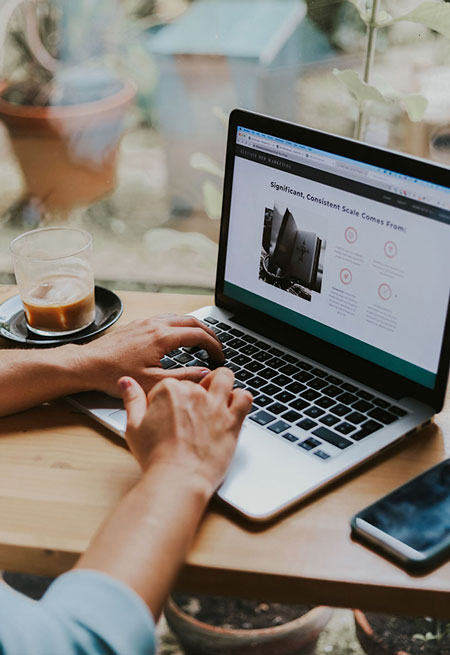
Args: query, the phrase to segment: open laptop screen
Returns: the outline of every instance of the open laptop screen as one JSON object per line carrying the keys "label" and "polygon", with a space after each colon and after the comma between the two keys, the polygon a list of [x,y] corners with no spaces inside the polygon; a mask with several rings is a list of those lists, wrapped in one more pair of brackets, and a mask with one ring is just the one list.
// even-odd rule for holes
{"label": "open laptop screen", "polygon": [[446,187],[279,137],[238,126],[236,132],[234,164],[223,287],[226,296],[285,322],[432,390],[436,380],[448,307],[450,276],[450,192]]}

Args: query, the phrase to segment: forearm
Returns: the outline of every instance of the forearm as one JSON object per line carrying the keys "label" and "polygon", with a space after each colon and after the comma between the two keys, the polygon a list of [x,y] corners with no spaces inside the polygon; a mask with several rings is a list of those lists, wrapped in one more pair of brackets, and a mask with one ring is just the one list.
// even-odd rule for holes
{"label": "forearm", "polygon": [[0,416],[19,411],[66,394],[84,390],[89,388],[89,372],[86,365],[80,355],[80,347],[75,345],[66,345],[54,349],[12,350],[2,350],[0,360],[0,386],[4,391],[0,396]]}
{"label": "forearm", "polygon": [[149,469],[140,481],[126,496],[100,530],[87,551],[79,560],[76,567],[94,569],[112,575],[136,591],[144,600],[157,620],[169,592],[194,536],[210,495],[206,485],[188,478],[170,465],[159,465]]}

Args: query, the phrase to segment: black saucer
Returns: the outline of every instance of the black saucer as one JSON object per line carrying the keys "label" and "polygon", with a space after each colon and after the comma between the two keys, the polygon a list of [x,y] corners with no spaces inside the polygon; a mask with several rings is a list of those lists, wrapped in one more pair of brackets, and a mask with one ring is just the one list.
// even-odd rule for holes
{"label": "black saucer", "polygon": [[95,320],[91,325],[81,331],[70,335],[45,337],[38,335],[30,331],[27,327],[22,303],[19,294],[0,304],[0,336],[25,345],[50,347],[67,343],[80,342],[90,339],[99,334],[115,323],[123,312],[123,306],[119,297],[113,292],[104,287],[95,286]]}

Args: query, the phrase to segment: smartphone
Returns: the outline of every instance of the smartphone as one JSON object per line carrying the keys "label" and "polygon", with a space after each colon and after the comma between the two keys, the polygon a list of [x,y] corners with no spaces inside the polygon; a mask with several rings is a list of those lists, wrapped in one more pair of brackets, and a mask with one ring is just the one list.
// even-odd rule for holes
{"label": "smartphone", "polygon": [[434,567],[450,556],[450,459],[447,459],[404,484],[356,514],[351,521],[352,535],[368,543],[410,571],[420,571]]}

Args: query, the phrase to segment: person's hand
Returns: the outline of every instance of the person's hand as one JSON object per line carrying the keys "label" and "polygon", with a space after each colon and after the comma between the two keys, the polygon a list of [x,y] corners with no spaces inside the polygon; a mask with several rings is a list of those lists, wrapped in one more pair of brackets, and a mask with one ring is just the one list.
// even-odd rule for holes
{"label": "person's hand", "polygon": [[118,384],[127,413],[127,428],[126,437],[130,448],[144,471],[155,465],[161,464],[177,468],[181,475],[185,474],[205,485],[209,496],[213,493],[222,481],[234,451],[242,423],[251,406],[252,396],[249,392],[238,388],[233,390],[234,375],[229,369],[222,367],[212,372],[198,384],[168,378],[156,385],[147,396],[139,384],[129,376],[121,378]]}
{"label": "person's hand", "polygon": [[199,382],[209,371],[205,368],[197,367],[188,367],[164,370],[161,365],[160,360],[165,354],[182,346],[197,346],[208,351],[210,357],[220,363],[224,360],[221,344],[214,332],[194,317],[169,314],[154,317],[150,319],[135,321],[112,331],[96,340],[84,345],[76,347],[79,365],[90,389],[103,391],[117,397],[117,381],[121,376],[128,375],[132,377],[148,392],[158,382],[167,377]]}

